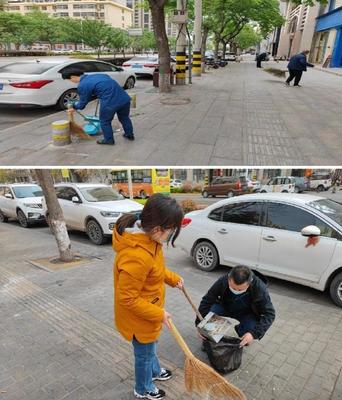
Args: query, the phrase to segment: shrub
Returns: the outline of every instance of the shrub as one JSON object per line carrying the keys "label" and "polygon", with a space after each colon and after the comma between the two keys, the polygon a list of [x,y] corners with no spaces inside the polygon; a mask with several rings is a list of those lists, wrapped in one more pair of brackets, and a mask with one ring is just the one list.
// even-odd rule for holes
{"label": "shrub", "polygon": [[181,202],[181,206],[185,214],[189,212],[197,210],[198,208],[197,203],[190,199],[188,200],[184,200]]}
{"label": "shrub", "polygon": [[193,187],[193,192],[200,193],[202,192],[202,185],[200,184],[195,184]]}
{"label": "shrub", "polygon": [[192,184],[188,182],[185,182],[183,185],[182,190],[183,188],[183,193],[191,193],[192,191]]}

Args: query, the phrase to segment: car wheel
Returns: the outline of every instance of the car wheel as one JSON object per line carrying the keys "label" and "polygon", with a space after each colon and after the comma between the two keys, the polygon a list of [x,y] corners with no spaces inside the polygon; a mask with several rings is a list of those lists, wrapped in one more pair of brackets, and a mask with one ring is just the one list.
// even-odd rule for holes
{"label": "car wheel", "polygon": [[6,216],[0,211],[0,223],[4,223],[8,222],[8,217]]}
{"label": "car wheel", "polygon": [[318,193],[319,192],[323,192],[325,190],[323,185],[319,185],[317,188]]}
{"label": "car wheel", "polygon": [[295,186],[294,192],[296,193],[300,193],[299,187],[297,186]]}
{"label": "car wheel", "polygon": [[78,97],[77,89],[70,89],[68,90],[62,94],[57,103],[57,106],[62,110],[66,110],[69,102],[74,102],[79,100],[79,95]]}
{"label": "car wheel", "polygon": [[234,196],[234,192],[230,191],[227,193],[227,197],[230,198]]}
{"label": "car wheel", "polygon": [[140,198],[142,199],[146,199],[147,197],[146,192],[143,190],[141,190],[140,193]]}
{"label": "car wheel", "polygon": [[135,85],[135,78],[131,76],[126,80],[124,87],[124,89],[133,89]]}
{"label": "car wheel", "polygon": [[219,259],[217,251],[214,245],[207,241],[202,241],[196,245],[193,252],[193,256],[195,261],[198,268],[204,271],[212,271],[217,267],[219,263]]}
{"label": "car wheel", "polygon": [[330,295],[334,303],[339,306],[342,307],[342,273],[337,274],[330,284]]}
{"label": "car wheel", "polygon": [[261,190],[260,193],[266,193],[266,190]]}
{"label": "car wheel", "polygon": [[207,191],[203,191],[202,194],[202,195],[204,198],[208,198],[209,196],[208,192]]}
{"label": "car wheel", "polygon": [[286,190],[282,190],[282,193],[288,193],[288,191]]}
{"label": "car wheel", "polygon": [[24,228],[28,228],[29,226],[28,220],[27,219],[23,211],[19,209],[17,212],[17,217],[20,225]]}
{"label": "car wheel", "polygon": [[106,239],[102,229],[100,225],[96,220],[91,219],[87,222],[86,227],[86,232],[88,236],[93,243],[97,245],[101,245],[105,243]]}

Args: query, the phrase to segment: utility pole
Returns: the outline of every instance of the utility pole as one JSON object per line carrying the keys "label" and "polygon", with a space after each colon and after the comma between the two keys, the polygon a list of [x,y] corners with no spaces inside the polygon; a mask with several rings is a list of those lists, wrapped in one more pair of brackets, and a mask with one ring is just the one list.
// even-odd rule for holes
{"label": "utility pole", "polygon": [[[176,45],[176,85],[185,85],[186,71],[186,49],[187,39],[186,22],[179,24],[179,32]],[[183,14],[186,14],[186,8],[185,4],[186,0],[177,0],[177,10],[183,12]]]}
{"label": "utility pole", "polygon": [[195,9],[194,32],[195,38],[194,42],[193,59],[193,68],[192,70],[193,76],[201,76],[202,69],[201,65],[202,59],[201,51],[202,31],[202,0],[195,0]]}
{"label": "utility pole", "polygon": [[134,197],[133,194],[133,188],[132,179],[131,170],[129,169],[127,170],[128,186],[129,197],[132,201]]}

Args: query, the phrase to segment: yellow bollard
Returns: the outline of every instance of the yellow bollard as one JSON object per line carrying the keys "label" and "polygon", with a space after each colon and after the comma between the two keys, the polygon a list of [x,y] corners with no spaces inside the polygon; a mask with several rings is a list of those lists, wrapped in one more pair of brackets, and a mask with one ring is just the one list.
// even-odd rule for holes
{"label": "yellow bollard", "polygon": [[63,120],[58,120],[60,121],[56,121],[51,124],[52,130],[52,136],[53,144],[56,146],[62,146],[67,145],[71,143],[70,129],[70,125],[69,121]]}
{"label": "yellow bollard", "polygon": [[136,108],[137,106],[137,95],[135,93],[131,93],[133,94],[130,94],[131,100],[131,106],[132,108]]}

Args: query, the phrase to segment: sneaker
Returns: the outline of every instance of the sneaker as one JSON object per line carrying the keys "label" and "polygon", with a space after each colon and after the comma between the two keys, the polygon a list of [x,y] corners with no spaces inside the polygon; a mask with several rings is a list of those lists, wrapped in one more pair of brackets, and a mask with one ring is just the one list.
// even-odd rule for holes
{"label": "sneaker", "polygon": [[125,135],[124,133],[123,137],[131,141],[134,141],[135,139],[135,138],[133,134],[131,135]]}
{"label": "sneaker", "polygon": [[152,381],[164,381],[168,380],[172,378],[172,372],[166,369],[162,368],[161,367],[161,371],[160,375],[152,378]]}
{"label": "sneaker", "polygon": [[296,85],[292,85],[295,87],[302,87],[302,86],[298,84]]}
{"label": "sneaker", "polygon": [[113,145],[115,144],[114,140],[111,140],[107,141],[103,139],[99,139],[101,140],[97,140],[97,144],[106,145]]}
{"label": "sneaker", "polygon": [[290,83],[286,81],[285,82],[285,86],[290,86]]}
{"label": "sneaker", "polygon": [[143,395],[138,394],[134,389],[134,395],[136,398],[143,399],[148,399],[152,400],[155,399],[160,400],[165,398],[165,391],[161,390],[162,389],[158,389],[154,392],[147,392]]}

